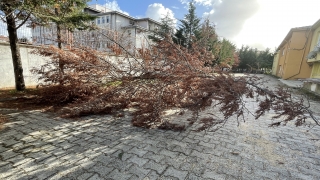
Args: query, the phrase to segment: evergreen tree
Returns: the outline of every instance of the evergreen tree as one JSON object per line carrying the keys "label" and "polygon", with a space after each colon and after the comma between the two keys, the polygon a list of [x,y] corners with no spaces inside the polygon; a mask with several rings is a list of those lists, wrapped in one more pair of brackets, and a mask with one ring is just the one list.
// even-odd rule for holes
{"label": "evergreen tree", "polygon": [[174,21],[170,16],[168,13],[167,15],[160,20],[161,24],[158,30],[152,31],[152,35],[149,35],[148,38],[155,42],[158,42],[163,39],[167,36],[171,38],[173,37],[174,30],[175,26]]}
{"label": "evergreen tree", "polygon": [[[54,23],[56,30],[58,48],[62,50],[62,41],[63,43],[62,35],[62,31],[72,31],[76,29],[82,30],[90,28],[91,26],[89,22],[95,19],[96,17],[83,12],[83,9],[86,7],[89,0],[49,0],[44,9],[37,14],[37,16],[42,25],[46,24],[50,26]],[[60,80],[60,84],[63,84],[63,76],[64,72],[63,68],[64,64],[60,61],[59,62]]]}
{"label": "evergreen tree", "polygon": [[0,19],[7,25],[7,29],[9,37],[10,46],[14,71],[15,81],[15,87],[17,91],[21,91],[25,90],[25,84],[24,80],[22,62],[21,63],[20,47],[19,49],[17,30],[23,26],[32,16],[36,9],[41,9],[44,2],[47,2],[43,0],[1,0],[0,3]]}
{"label": "evergreen tree", "polygon": [[76,29],[82,30],[87,29],[91,27],[88,22],[94,20],[96,17],[83,12],[83,9],[86,7],[89,0],[50,0],[45,6],[45,8],[37,14],[37,16],[41,22],[42,25],[46,25],[52,26],[51,22],[55,24],[56,32],[58,46],[61,50],[62,46],[62,30],[72,31]]}
{"label": "evergreen tree", "polygon": [[248,46],[242,46],[240,50],[239,51],[240,63],[238,67],[240,69],[245,70],[243,69],[252,70],[256,70],[260,71],[261,68],[268,69],[272,69],[272,67],[274,55],[267,47],[267,49],[263,51],[259,51],[256,49],[252,48]]}
{"label": "evergreen tree", "polygon": [[258,58],[257,60],[259,64],[259,68],[272,69],[273,61],[274,57],[274,53],[271,53],[269,48],[266,49],[266,50],[259,52]]}
{"label": "evergreen tree", "polygon": [[236,50],[236,46],[228,40],[227,39],[223,39],[220,43],[221,46],[218,58],[217,57],[216,63],[221,64],[224,66],[228,66],[231,67],[233,65],[234,61],[234,54]]}
{"label": "evergreen tree", "polygon": [[183,46],[190,48],[190,47],[192,43],[192,38],[197,36],[199,34],[200,24],[200,18],[197,17],[195,11],[196,9],[194,0],[190,1],[192,2],[189,2],[188,14],[186,14],[183,20],[180,20],[181,24],[179,29],[177,30],[175,40],[174,38],[175,43],[180,44]]}
{"label": "evergreen tree", "polygon": [[248,46],[242,46],[240,50],[239,51],[240,64],[239,64],[238,68],[243,70],[245,69],[258,68],[257,64],[258,52],[256,49],[251,48]]}

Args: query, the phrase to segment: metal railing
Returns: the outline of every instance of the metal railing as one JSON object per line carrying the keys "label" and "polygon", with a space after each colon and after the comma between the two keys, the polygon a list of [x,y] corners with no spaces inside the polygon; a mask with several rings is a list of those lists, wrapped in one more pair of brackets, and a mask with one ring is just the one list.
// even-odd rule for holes
{"label": "metal railing", "polygon": [[[32,44],[32,29],[26,26],[26,25],[22,25],[17,31],[18,39],[20,43],[25,43]],[[7,26],[4,22],[0,21],[0,42],[9,42],[7,27]]]}

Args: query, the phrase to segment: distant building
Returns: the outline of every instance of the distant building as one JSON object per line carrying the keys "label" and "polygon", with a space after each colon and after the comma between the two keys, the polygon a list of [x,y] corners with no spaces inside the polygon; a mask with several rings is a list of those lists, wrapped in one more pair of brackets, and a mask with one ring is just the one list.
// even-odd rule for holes
{"label": "distant building", "polygon": [[140,48],[148,44],[147,40],[148,32],[156,30],[160,27],[161,23],[149,18],[142,18],[138,19],[127,15],[123,13],[106,8],[99,5],[92,5],[84,9],[84,12],[97,16],[96,20],[93,23],[99,27],[105,29],[109,29],[113,31],[116,31],[123,35],[127,35],[127,39],[130,43],[132,47]]}

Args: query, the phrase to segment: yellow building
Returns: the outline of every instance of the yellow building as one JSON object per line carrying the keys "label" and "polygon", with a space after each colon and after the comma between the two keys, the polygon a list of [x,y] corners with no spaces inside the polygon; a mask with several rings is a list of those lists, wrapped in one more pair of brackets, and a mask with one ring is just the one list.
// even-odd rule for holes
{"label": "yellow building", "polygon": [[310,51],[308,54],[307,58],[307,62],[311,65],[312,65],[312,71],[309,79],[306,79],[304,83],[304,87],[318,94],[320,94],[320,18],[316,23],[312,25],[312,33],[313,31],[310,49]]}
{"label": "yellow building", "polygon": [[304,27],[292,28],[277,49],[277,56],[275,57],[273,71],[275,75],[283,79],[288,79],[292,80],[297,79],[309,78],[312,70],[312,66],[307,63],[306,55],[307,56],[310,50],[310,46],[312,38],[312,26],[306,26]]}

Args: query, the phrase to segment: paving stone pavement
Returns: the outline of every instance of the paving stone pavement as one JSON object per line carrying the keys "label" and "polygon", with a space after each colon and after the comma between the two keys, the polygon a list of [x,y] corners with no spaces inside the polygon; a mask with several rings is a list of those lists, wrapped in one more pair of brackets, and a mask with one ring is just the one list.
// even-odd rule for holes
{"label": "paving stone pavement", "polygon": [[[127,113],[125,117],[101,116],[90,116],[74,121],[58,118],[50,114],[37,111],[26,111],[18,112],[2,109],[1,112],[7,114],[11,120],[0,133],[0,179],[87,179],[91,180],[102,179],[127,179],[131,180],[138,179],[148,180],[161,179],[258,179],[320,179],[320,127],[295,127],[291,124],[275,128],[268,128],[272,113],[267,114],[259,120],[254,120],[251,116],[246,117],[246,122],[237,127],[237,121],[231,119],[224,127],[215,132],[195,132],[190,128],[183,132],[177,132],[133,127],[130,122],[130,117]],[[257,105],[253,102],[247,102],[249,108],[254,109]],[[319,103],[312,103],[315,108],[319,107]]]}

